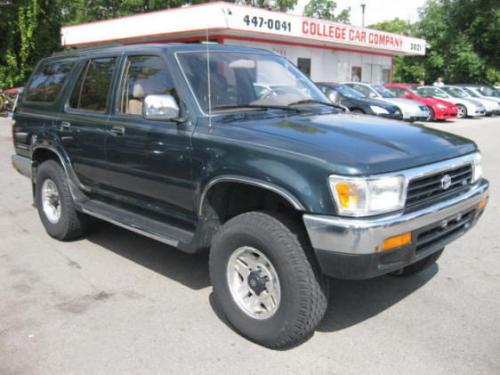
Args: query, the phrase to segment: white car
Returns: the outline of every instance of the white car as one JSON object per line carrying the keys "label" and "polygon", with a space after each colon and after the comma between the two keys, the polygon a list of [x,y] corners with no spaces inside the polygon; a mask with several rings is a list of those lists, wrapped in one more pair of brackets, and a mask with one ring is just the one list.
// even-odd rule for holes
{"label": "white car", "polygon": [[500,93],[497,92],[497,90],[487,86],[469,85],[471,86],[465,85],[458,85],[465,90],[470,93],[472,93],[482,98],[497,101],[495,102],[500,103]]}
{"label": "white car", "polygon": [[455,98],[460,98],[471,99],[480,102],[484,106],[486,111],[486,115],[495,115],[500,114],[500,103],[494,100],[484,97],[478,95],[472,90],[467,89],[462,87],[458,87],[447,85],[440,88],[451,96]]}
{"label": "white car", "polygon": [[431,115],[429,108],[421,103],[412,100],[395,97],[391,92],[381,85],[355,82],[349,82],[344,84],[354,89],[362,94],[366,97],[381,100],[399,107],[403,115],[403,120],[412,122],[415,121],[424,121],[429,119]]}
{"label": "white car", "polygon": [[461,98],[457,98],[453,97],[440,88],[432,86],[422,86],[415,89],[415,90],[419,96],[426,97],[433,97],[445,100],[452,103],[456,105],[458,109],[457,118],[471,117],[478,117],[485,116],[486,110],[483,105],[479,102],[469,99]]}

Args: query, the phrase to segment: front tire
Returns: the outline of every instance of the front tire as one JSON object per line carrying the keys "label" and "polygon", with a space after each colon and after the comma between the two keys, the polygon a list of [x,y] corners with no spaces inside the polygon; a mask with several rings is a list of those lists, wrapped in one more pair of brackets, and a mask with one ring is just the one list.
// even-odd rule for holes
{"label": "front tire", "polygon": [[460,104],[457,104],[458,111],[457,114],[457,118],[466,118],[468,116],[467,109],[464,105]]}
{"label": "front tire", "polygon": [[309,247],[304,231],[297,223],[284,216],[263,212],[250,212],[234,217],[222,226],[212,242],[209,265],[215,300],[228,320],[236,330],[249,339],[264,346],[276,349],[288,348],[295,345],[310,336],[323,317],[327,307],[326,282],[315,264],[314,259],[308,257]]}
{"label": "front tire", "polygon": [[85,233],[89,219],[83,214],[76,211],[70,191],[66,175],[60,164],[53,160],[49,160],[44,162],[38,167],[35,191],[35,201],[40,218],[48,234],[57,239],[65,241],[74,239],[81,236]]}
{"label": "front tire", "polygon": [[428,117],[427,117],[426,121],[435,121],[435,114],[434,110],[430,107],[428,107],[429,113]]}

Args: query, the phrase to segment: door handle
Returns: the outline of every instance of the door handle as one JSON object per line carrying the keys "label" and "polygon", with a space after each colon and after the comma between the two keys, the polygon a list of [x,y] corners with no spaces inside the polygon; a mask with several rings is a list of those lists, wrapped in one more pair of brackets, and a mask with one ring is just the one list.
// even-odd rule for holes
{"label": "door handle", "polygon": [[60,130],[62,131],[66,131],[70,129],[71,127],[71,123],[67,121],[62,121],[60,124]]}
{"label": "door handle", "polygon": [[115,126],[111,128],[110,132],[115,136],[123,136],[125,133],[125,128],[121,126]]}

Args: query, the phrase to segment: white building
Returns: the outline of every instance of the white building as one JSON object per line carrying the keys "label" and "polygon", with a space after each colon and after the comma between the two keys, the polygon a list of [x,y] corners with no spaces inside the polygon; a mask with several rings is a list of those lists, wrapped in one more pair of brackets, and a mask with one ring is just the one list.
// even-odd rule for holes
{"label": "white building", "polygon": [[391,81],[393,57],[397,55],[425,55],[426,44],[425,40],[333,22],[222,2],[216,2],[149,13],[103,21],[63,27],[61,31],[61,43],[65,46],[87,46],[120,43],[128,44],[148,42],[202,42],[207,40],[221,44],[250,46],[272,50],[286,57],[315,81],[325,81],[338,82],[356,80],[378,83]]}

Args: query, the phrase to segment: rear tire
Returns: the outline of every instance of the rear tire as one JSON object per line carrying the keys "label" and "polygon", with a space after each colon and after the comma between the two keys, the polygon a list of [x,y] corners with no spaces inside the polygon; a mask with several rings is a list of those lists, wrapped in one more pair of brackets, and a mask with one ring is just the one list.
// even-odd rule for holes
{"label": "rear tire", "polygon": [[394,272],[390,273],[390,275],[400,277],[405,277],[413,275],[422,271],[426,269],[435,263],[436,263],[439,258],[443,252],[444,248],[438,251],[425,258],[399,270]]}
{"label": "rear tire", "polygon": [[[308,240],[302,227],[287,217],[268,212],[250,212],[236,216],[223,225],[212,241],[209,265],[215,300],[228,320],[236,330],[249,339],[264,346],[276,349],[281,349],[291,347],[308,338],[322,319],[327,307],[327,289],[326,282],[315,263],[315,259],[310,257]],[[236,274],[233,270],[234,258],[240,254],[247,254],[236,262]]]}
{"label": "rear tire", "polygon": [[88,216],[76,211],[70,191],[66,175],[60,164],[53,160],[49,160],[44,162],[38,167],[35,191],[35,201],[40,218],[48,234],[57,239],[65,241],[74,239],[83,235],[87,229],[88,221]]}

